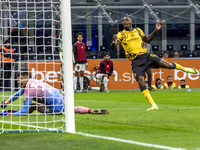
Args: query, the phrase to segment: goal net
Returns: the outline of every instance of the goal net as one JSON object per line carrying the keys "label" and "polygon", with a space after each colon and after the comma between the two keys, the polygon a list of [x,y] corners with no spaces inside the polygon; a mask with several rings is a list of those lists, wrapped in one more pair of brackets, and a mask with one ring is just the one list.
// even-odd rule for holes
{"label": "goal net", "polygon": [[[57,116],[51,109],[57,107],[57,104],[64,105],[64,99],[62,99],[63,103],[52,102],[50,106],[52,108],[45,107],[46,114],[41,111],[38,111],[42,105],[46,105],[48,102],[47,92],[57,89],[61,94],[62,84],[62,65],[60,55],[61,34],[60,32],[61,28],[60,21],[61,23],[60,14],[60,4],[59,0],[0,0],[0,42],[1,46],[0,79],[0,101],[5,103],[3,106],[1,102],[0,133],[17,131],[22,132],[29,131],[44,131],[48,130],[55,131],[63,131],[65,126],[65,114],[61,114],[64,110],[60,111]],[[38,79],[33,81],[28,88],[37,88],[36,97],[30,97],[33,103],[29,104],[25,103],[26,99],[22,92],[24,90],[25,95],[27,86],[23,87],[23,82],[22,75],[24,78],[23,72],[29,72],[32,79]],[[12,115],[28,105],[28,106],[33,105],[33,112],[29,109],[28,113],[20,113],[16,116]],[[46,84],[40,86],[41,82]],[[39,91],[45,93],[40,95]],[[56,97],[53,92],[53,99]],[[19,95],[14,95],[17,91]],[[51,113],[47,113],[50,108]],[[25,96],[30,96],[30,93]],[[26,83],[28,84],[30,80]],[[10,98],[13,94],[14,96]]]}

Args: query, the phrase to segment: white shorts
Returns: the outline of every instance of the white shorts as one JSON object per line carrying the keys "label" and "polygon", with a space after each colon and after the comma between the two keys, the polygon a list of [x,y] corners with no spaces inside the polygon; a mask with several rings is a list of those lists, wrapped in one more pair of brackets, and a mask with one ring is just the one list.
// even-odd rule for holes
{"label": "white shorts", "polygon": [[75,71],[80,72],[81,71],[85,71],[85,64],[76,64],[75,69]]}
{"label": "white shorts", "polygon": [[[103,77],[105,75],[102,73],[98,73],[96,76],[98,83],[99,81],[102,85],[104,81]],[[108,81],[108,80],[107,79],[107,81]]]}

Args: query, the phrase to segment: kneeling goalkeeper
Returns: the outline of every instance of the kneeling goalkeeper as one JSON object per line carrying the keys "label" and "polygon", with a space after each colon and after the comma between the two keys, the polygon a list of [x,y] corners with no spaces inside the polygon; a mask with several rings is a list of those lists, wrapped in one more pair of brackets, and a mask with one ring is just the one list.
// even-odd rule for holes
{"label": "kneeling goalkeeper", "polygon": [[[33,79],[28,79],[31,78],[31,77],[28,71],[24,71],[17,75],[18,81],[18,82],[21,86],[21,89],[7,100],[2,101],[1,104],[1,108],[6,108],[8,104],[18,99],[19,96],[23,95],[24,103],[23,101],[23,106],[21,110],[12,110],[1,112],[0,115],[7,115],[12,116],[26,115],[31,113],[35,110],[45,114],[57,114],[59,115],[63,113],[64,109],[64,97],[60,92],[59,90],[51,86],[50,85],[39,80]],[[93,109],[87,108],[80,106],[76,106],[75,108],[74,106],[75,112],[76,113],[83,113],[102,114],[109,114],[109,111],[104,109]],[[37,101],[33,104],[32,101]]]}

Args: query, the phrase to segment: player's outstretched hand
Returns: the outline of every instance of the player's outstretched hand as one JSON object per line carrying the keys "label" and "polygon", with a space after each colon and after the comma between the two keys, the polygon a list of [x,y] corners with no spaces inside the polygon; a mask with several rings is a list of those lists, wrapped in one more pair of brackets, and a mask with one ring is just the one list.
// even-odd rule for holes
{"label": "player's outstretched hand", "polygon": [[0,114],[0,116],[5,115],[6,115],[10,114],[6,111],[1,111]]}
{"label": "player's outstretched hand", "polygon": [[6,102],[5,104],[6,100],[5,100],[1,102],[1,108],[6,108],[7,106]]}
{"label": "player's outstretched hand", "polygon": [[159,20],[156,25],[156,29],[159,30],[160,30],[160,29],[162,26],[162,22],[163,21]]}

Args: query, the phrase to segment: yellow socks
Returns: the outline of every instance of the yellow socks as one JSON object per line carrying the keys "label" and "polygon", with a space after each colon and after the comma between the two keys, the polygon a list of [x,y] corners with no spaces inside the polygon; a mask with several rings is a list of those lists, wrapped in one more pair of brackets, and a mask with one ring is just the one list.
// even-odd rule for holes
{"label": "yellow socks", "polygon": [[172,62],[173,66],[174,64],[174,69],[185,71],[185,68],[182,66],[176,63]]}
{"label": "yellow socks", "polygon": [[[144,89],[144,87],[141,88],[141,92],[142,92],[142,94],[144,95],[145,98],[148,100],[148,101],[151,105],[155,105],[155,103],[150,94],[149,90],[147,88]],[[144,90],[143,89],[144,89]]]}

